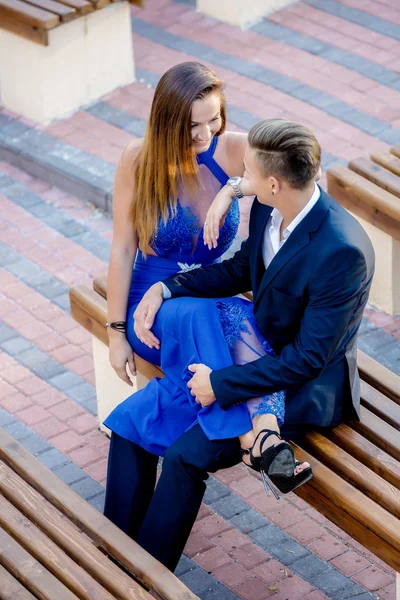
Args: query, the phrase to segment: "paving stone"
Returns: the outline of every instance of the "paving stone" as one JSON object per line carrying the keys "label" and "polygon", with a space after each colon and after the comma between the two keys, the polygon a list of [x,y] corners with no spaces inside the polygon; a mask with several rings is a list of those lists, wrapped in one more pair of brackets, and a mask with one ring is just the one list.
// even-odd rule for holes
{"label": "paving stone", "polygon": [[[3,174],[0,173],[0,189],[4,195],[8,195],[6,193],[8,189],[15,185],[15,183],[14,179],[13,179],[7,175]],[[1,121],[0,124],[1,126]]]}
{"label": "paving stone", "polygon": [[225,486],[214,478],[211,476],[207,482],[207,486],[203,501],[206,504],[210,504],[222,498],[230,495],[231,493]]}
{"label": "paving stone", "polygon": [[54,473],[67,484],[70,485],[82,479],[87,478],[87,474],[79,467],[71,461],[70,461],[60,467],[54,469]]}
{"label": "paving stone", "polygon": [[273,550],[277,545],[281,544],[290,540],[289,536],[274,525],[271,524],[264,527],[257,529],[254,531],[250,532],[249,536],[253,541],[259,545],[265,550],[269,552],[274,556]]}
{"label": "paving stone", "polygon": [[29,351],[33,349],[33,345],[27,340],[21,336],[15,334],[14,337],[8,339],[0,344],[1,349],[6,352],[11,356],[16,357],[28,350]]}
{"label": "paving stone", "polygon": [[99,483],[90,477],[86,477],[86,478],[76,482],[70,485],[70,487],[86,500],[92,498],[100,493],[104,492],[103,486]]}
{"label": "paving stone", "polygon": [[[311,578],[310,582],[328,596],[338,600],[344,590],[349,590],[349,594],[342,597],[346,598],[350,595],[356,593],[353,590],[354,583],[348,578],[338,571],[328,565],[328,569]],[[364,592],[366,590],[362,588],[358,591]]]}
{"label": "paving stone", "polygon": [[180,579],[193,593],[198,594],[205,591],[213,586],[217,582],[214,578],[203,570],[203,569],[198,568],[188,571],[179,577]]}
{"label": "paving stone", "polygon": [[237,496],[232,494],[212,503],[212,509],[226,519],[229,519],[242,513],[249,508],[248,504]]}
{"label": "paving stone", "polygon": [[228,105],[228,120],[240,127],[246,130],[248,130],[260,120],[259,118],[252,114],[236,106]]}
{"label": "paving stone", "polygon": [[12,338],[16,338],[19,337],[14,330],[9,327],[3,323],[0,323],[0,346],[5,342],[12,339]]}
{"label": "paving stone", "polygon": [[70,313],[70,302],[69,293],[67,290],[66,292],[57,296],[53,298],[52,297],[52,302],[68,313]]}
{"label": "paving stone", "polygon": [[41,220],[45,222],[47,221],[47,218],[57,213],[57,211],[52,205],[42,201],[42,202],[31,207],[30,207],[29,211],[32,215]]}
{"label": "paving stone", "polygon": [[34,433],[28,437],[21,440],[21,444],[34,455],[37,455],[50,449],[51,445],[44,439],[38,435]]}
{"label": "paving stone", "polygon": [[27,190],[23,192],[12,197],[12,200],[21,207],[25,209],[30,209],[42,203],[42,199],[36,194],[27,189]]}
{"label": "paving stone", "polygon": [[265,518],[256,511],[251,508],[250,509],[230,519],[230,523],[236,527],[240,531],[244,533],[248,533],[257,529],[265,527],[267,522]]}
{"label": "paving stone", "polygon": [[269,552],[278,560],[283,564],[287,566],[291,566],[294,562],[302,558],[306,557],[310,555],[310,551],[306,548],[301,545],[293,539],[289,539],[285,541],[276,545],[276,546],[270,548]]}
{"label": "paving stone", "polygon": [[12,422],[7,423],[2,426],[8,433],[18,441],[20,441],[32,435],[32,430],[24,424],[22,422],[13,420]]}
{"label": "paving stone", "polygon": [[82,384],[82,378],[75,374],[71,372],[64,370],[65,371],[49,379],[48,383],[60,391],[67,393],[70,388],[76,387]]}
{"label": "paving stone", "polygon": [[104,510],[105,497],[105,493],[104,489],[101,493],[94,497],[88,500],[89,504],[101,513],[103,514]]}
{"label": "paving stone", "polygon": [[59,363],[37,348],[36,347],[32,347],[17,354],[17,361],[29,369],[42,379],[49,381],[55,377],[65,373],[65,367]]}
{"label": "paving stone", "polygon": [[42,463],[50,469],[54,470],[63,465],[69,462],[69,459],[62,453],[55,448],[51,448],[51,449],[39,455],[38,458]]}
{"label": "paving stone", "polygon": [[188,557],[184,555],[182,555],[174,572],[174,574],[178,577],[191,570],[198,568],[198,566]]}
{"label": "paving stone", "polygon": [[[10,424],[15,421],[15,417],[2,408],[0,408],[0,426],[3,427]],[[0,115],[1,117],[1,112]]]}
{"label": "paving stone", "polygon": [[19,261],[19,256],[17,252],[13,249],[2,243],[0,243],[0,265],[4,267],[10,265]]}
{"label": "paving stone", "polygon": [[239,600],[239,597],[225,587],[221,584],[215,583],[208,588],[204,591],[198,594],[201,600]]}
{"label": "paving stone", "polygon": [[330,569],[330,566],[324,561],[314,555],[311,554],[290,564],[290,567],[296,574],[301,576],[304,580],[310,581],[314,577],[319,574]]}
{"label": "paving stone", "polygon": [[54,278],[53,278],[47,282],[40,284],[36,287],[36,291],[47,298],[52,300],[56,298],[61,296],[61,294],[68,294],[69,290],[68,286],[62,282]]}

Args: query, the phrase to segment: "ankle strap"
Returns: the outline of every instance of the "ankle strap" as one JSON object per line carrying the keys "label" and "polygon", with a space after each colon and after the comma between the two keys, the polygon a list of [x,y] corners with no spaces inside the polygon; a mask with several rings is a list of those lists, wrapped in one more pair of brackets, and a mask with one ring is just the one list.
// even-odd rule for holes
{"label": "ankle strap", "polygon": [[262,433],[266,432],[266,433],[263,437],[260,443],[260,450],[262,453],[262,447],[265,442],[269,437],[274,435],[280,439],[282,439],[279,433],[275,430],[263,429],[258,434],[255,439],[253,447],[259,437]]}

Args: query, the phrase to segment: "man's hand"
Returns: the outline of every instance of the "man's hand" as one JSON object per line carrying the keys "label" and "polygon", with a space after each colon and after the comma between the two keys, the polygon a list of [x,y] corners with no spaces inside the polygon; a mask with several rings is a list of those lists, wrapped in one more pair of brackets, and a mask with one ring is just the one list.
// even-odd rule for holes
{"label": "man's hand", "polygon": [[160,349],[160,342],[151,331],[155,318],[163,302],[163,288],[159,282],[150,287],[140,302],[134,314],[134,330],[139,340],[150,348]]}
{"label": "man's hand", "polygon": [[200,404],[203,408],[212,404],[216,399],[210,381],[210,375],[213,370],[203,364],[193,364],[188,367],[190,371],[194,373],[194,375],[187,385],[191,391],[192,396],[195,396],[196,402]]}

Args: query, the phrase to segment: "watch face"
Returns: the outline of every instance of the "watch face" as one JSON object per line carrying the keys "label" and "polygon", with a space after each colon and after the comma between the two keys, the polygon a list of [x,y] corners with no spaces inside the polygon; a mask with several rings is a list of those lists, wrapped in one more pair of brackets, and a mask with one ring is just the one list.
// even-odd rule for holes
{"label": "watch face", "polygon": [[232,185],[239,185],[241,178],[239,176],[235,176],[235,177],[230,178],[228,182]]}

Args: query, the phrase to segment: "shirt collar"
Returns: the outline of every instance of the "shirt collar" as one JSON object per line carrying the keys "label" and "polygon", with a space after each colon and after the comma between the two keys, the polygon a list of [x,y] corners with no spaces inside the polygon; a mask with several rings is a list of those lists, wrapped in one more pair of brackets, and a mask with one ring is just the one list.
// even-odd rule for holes
{"label": "shirt collar", "polygon": [[[297,226],[306,216],[311,210],[319,199],[321,194],[320,189],[316,183],[314,183],[314,190],[312,195],[310,199],[298,215],[293,220],[283,232],[283,238],[286,239],[293,231]],[[279,228],[283,219],[282,215],[278,209],[274,208],[271,213],[271,223],[272,227]]]}

